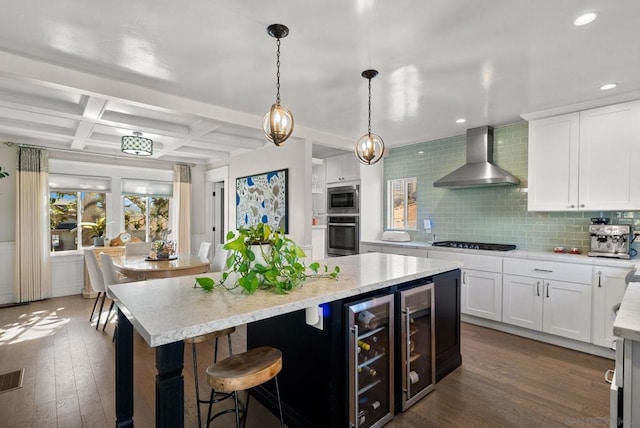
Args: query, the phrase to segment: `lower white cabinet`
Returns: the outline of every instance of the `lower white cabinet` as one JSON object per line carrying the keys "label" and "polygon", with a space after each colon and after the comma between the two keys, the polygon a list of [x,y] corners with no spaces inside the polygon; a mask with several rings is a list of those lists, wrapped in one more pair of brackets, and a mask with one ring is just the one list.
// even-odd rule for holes
{"label": "lower white cabinet", "polygon": [[548,279],[505,274],[503,288],[503,322],[560,336],[585,342],[589,342],[591,337],[591,286],[588,285]]}
{"label": "lower white cabinet", "polygon": [[624,295],[626,288],[625,277],[629,269],[609,267],[604,267],[594,266],[592,289],[593,287],[593,308],[592,331],[592,343],[600,346],[611,347],[614,339],[613,332],[613,322],[614,320],[613,307],[620,304]]}
{"label": "lower white cabinet", "polygon": [[313,260],[318,260],[326,258],[326,228],[312,228],[312,256]]}
{"label": "lower white cabinet", "polygon": [[382,245],[381,249],[383,253],[391,254],[395,254],[409,256],[422,257],[426,258],[428,255],[427,249],[410,248],[395,246],[390,246]]}
{"label": "lower white cabinet", "polygon": [[383,251],[382,250],[380,245],[368,244],[361,243],[360,246],[360,253],[377,252],[379,253]]}
{"label": "lower white cabinet", "polygon": [[487,272],[468,269],[462,269],[461,300],[461,312],[466,314],[493,320],[496,321],[502,321],[502,274],[494,272]]}

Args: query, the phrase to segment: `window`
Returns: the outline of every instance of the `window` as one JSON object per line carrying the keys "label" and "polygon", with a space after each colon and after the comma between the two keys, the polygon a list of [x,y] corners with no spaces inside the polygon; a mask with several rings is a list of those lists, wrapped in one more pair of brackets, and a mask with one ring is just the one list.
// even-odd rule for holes
{"label": "window", "polygon": [[71,251],[93,246],[93,237],[104,235],[106,224],[106,193],[96,192],[51,191],[49,201],[51,237],[51,251]]}
{"label": "window", "polygon": [[171,233],[169,226],[169,209],[170,197],[124,195],[124,220],[125,230],[130,233],[132,237],[136,237],[143,241],[150,242],[161,239],[166,240],[169,233]]}
{"label": "window", "polygon": [[417,178],[411,178],[388,180],[387,185],[387,229],[417,229]]}
{"label": "window", "polygon": [[142,241],[151,242],[155,240],[167,240],[170,233],[170,208],[173,186],[173,182],[167,182],[127,179],[122,179],[124,223],[125,230]]}

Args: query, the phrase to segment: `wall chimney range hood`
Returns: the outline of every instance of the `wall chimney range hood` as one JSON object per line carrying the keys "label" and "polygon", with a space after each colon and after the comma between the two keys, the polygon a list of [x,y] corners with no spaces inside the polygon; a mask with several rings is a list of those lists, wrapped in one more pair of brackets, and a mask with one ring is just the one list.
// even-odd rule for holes
{"label": "wall chimney range hood", "polygon": [[489,126],[467,129],[466,146],[466,164],[449,174],[434,182],[434,187],[455,189],[503,185],[516,185],[520,183],[519,179],[501,168],[493,164],[493,128]]}

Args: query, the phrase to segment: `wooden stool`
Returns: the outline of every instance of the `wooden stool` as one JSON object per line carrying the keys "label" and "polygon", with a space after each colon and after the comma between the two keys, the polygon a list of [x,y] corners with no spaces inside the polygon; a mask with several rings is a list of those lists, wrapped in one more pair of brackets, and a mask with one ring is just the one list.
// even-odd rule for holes
{"label": "wooden stool", "polygon": [[224,399],[231,397],[231,394],[224,394],[215,400],[213,392],[209,400],[200,399],[199,392],[198,369],[197,362],[196,344],[206,342],[215,339],[214,356],[213,362],[217,363],[218,345],[218,339],[227,335],[228,341],[228,348],[230,356],[233,355],[230,335],[236,331],[235,327],[229,328],[190,338],[184,340],[185,345],[186,344],[190,343],[192,347],[192,356],[194,376],[196,404],[198,421],[198,427],[202,427],[201,418],[200,404],[209,403],[210,407],[212,402],[218,402]]}
{"label": "wooden stool", "polygon": [[[240,409],[238,403],[238,391],[246,390],[262,384],[274,378],[275,382],[280,416],[281,428],[284,424],[277,375],[282,370],[282,355],[279,350],[271,347],[259,347],[240,354],[234,355],[210,366],[206,369],[208,382],[213,391],[228,393],[234,395],[235,403],[236,427],[240,427]],[[227,412],[222,411],[210,418],[212,402],[209,407],[207,425],[215,418]],[[243,410],[243,426],[246,421],[250,395],[248,395],[246,405]]]}

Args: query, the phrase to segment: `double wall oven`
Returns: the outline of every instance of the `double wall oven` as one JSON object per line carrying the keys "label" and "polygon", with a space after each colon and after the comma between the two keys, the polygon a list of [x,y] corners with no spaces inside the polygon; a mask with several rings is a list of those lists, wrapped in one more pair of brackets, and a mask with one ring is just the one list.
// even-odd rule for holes
{"label": "double wall oven", "polygon": [[341,256],[359,254],[360,229],[359,222],[360,207],[359,202],[359,185],[351,185],[347,186],[331,187],[327,189],[327,252],[328,256]]}

